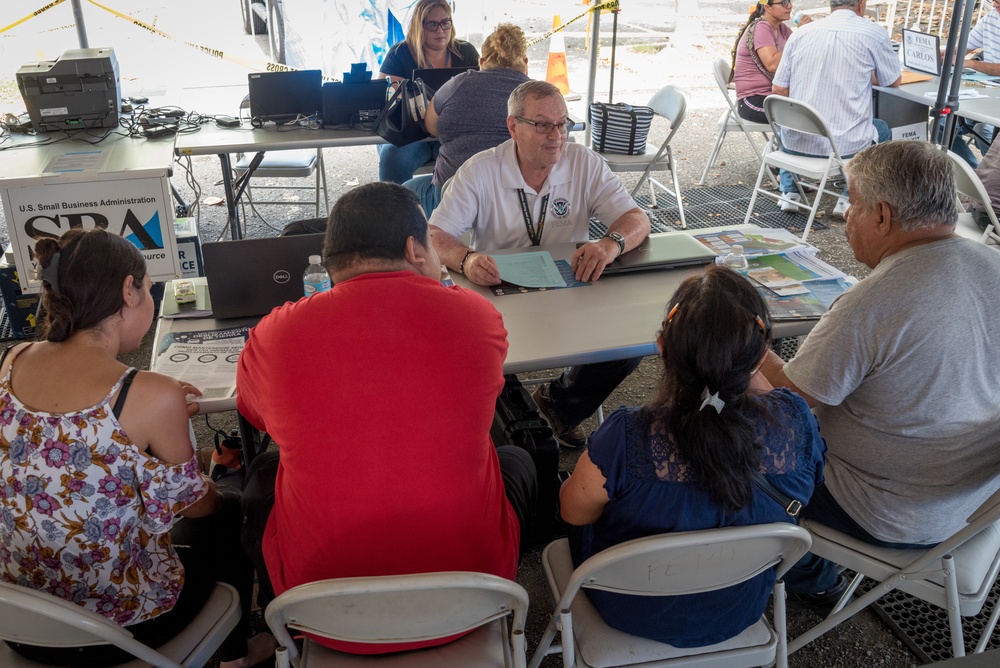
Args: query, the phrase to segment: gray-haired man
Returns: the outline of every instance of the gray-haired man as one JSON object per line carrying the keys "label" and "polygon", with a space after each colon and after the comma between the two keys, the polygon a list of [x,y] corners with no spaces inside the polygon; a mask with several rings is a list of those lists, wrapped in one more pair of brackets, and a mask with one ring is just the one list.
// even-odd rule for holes
{"label": "gray-haired man", "polygon": [[[803,515],[877,545],[906,548],[934,545],[964,526],[965,519],[1000,486],[1000,436],[994,428],[1000,418],[1000,384],[996,383],[991,337],[1000,327],[996,296],[1000,291],[1000,258],[995,250],[955,235],[956,193],[951,161],[943,151],[926,142],[894,141],[859,152],[847,166],[850,202],[845,231],[856,258],[874,271],[837,300],[787,365],[772,353],[762,370],[773,385],[790,387],[814,407],[828,446],[825,487],[818,488]],[[785,577],[791,598],[824,607],[840,590],[836,571],[829,562],[807,555],[808,563],[797,566]]]}

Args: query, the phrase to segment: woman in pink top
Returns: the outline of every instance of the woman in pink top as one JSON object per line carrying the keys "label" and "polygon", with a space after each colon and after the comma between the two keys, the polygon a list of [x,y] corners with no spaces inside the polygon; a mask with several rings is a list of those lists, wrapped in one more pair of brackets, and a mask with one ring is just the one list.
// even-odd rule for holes
{"label": "woman in pink top", "polygon": [[[784,22],[791,18],[792,0],[773,1],[763,0],[752,7],[748,21],[740,32],[733,50],[733,72],[738,104],[738,112],[741,117],[752,122],[767,123],[767,119],[763,111],[763,99],[771,94],[772,79],[780,61],[784,45],[791,34],[791,30]],[[799,20],[802,25],[810,19],[805,15]]]}

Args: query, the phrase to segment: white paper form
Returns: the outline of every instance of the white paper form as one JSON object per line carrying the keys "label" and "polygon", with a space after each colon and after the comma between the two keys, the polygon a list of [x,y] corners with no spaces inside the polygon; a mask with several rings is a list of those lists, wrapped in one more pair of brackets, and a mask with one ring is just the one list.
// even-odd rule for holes
{"label": "white paper form", "polygon": [[44,169],[45,173],[66,173],[89,172],[99,172],[104,166],[109,155],[107,151],[99,149],[88,150],[70,151],[53,156]]}
{"label": "white paper form", "polygon": [[501,279],[516,285],[532,288],[566,287],[566,284],[548,251],[538,251],[503,255],[496,255],[492,256],[496,262],[500,273]]}
{"label": "white paper form", "polygon": [[225,399],[235,396],[236,386],[236,365],[246,341],[250,326],[214,331],[168,333],[161,342],[152,370],[191,384],[202,391],[202,397],[194,400],[201,402]]}

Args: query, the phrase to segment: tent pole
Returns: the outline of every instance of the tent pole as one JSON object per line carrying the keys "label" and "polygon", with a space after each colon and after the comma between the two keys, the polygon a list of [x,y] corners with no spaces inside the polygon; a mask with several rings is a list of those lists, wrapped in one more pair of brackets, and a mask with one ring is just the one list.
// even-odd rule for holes
{"label": "tent pole", "polygon": [[80,48],[83,49],[89,48],[89,43],[84,21],[81,3],[81,0],[71,0],[73,12]]}
{"label": "tent pole", "polygon": [[[589,73],[587,91],[585,101],[585,109],[584,113],[588,115],[585,133],[584,143],[587,147],[591,147],[591,124],[589,120],[589,115],[590,105],[594,102],[596,81],[598,54],[600,47],[600,21],[601,11],[592,11],[590,47],[589,60]],[[598,5],[598,0],[595,0],[594,6]]]}
{"label": "tent pole", "polygon": [[[932,136],[933,142],[939,146],[950,148],[955,133],[956,117],[960,104],[958,94],[961,83],[961,74],[975,3],[964,0],[955,0],[950,25],[948,39],[946,44],[937,98],[931,112],[933,127]],[[943,126],[937,121],[941,117],[945,118]]]}

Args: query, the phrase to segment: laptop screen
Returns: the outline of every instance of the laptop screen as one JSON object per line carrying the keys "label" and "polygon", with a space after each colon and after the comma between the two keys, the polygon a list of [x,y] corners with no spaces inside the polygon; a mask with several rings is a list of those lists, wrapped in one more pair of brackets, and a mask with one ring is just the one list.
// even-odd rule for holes
{"label": "laptop screen", "polygon": [[298,115],[307,116],[318,116],[322,108],[322,70],[303,70],[298,71],[250,73],[248,79],[251,117],[267,121],[285,121],[295,119]]}
{"label": "laptop screen", "polygon": [[206,276],[213,309],[213,317],[220,319],[264,315],[288,301],[295,301],[303,296],[303,274],[308,265],[308,256],[321,254],[325,234],[319,233],[204,243],[202,249]]}

